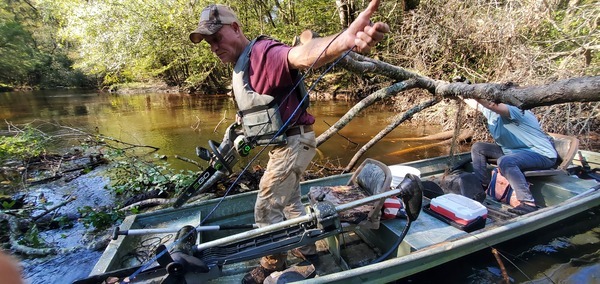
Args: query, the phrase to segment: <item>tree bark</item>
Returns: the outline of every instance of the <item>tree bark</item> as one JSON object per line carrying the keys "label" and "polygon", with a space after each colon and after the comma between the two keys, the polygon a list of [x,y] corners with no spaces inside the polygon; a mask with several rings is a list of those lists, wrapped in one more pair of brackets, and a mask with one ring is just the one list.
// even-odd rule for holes
{"label": "tree bark", "polygon": [[336,0],[336,5],[338,12],[339,17],[340,19],[340,23],[342,27],[346,28],[354,21],[354,17],[355,9],[352,0]]}
{"label": "tree bark", "polygon": [[502,84],[488,83],[476,84],[454,83],[447,83],[439,81],[436,84],[436,94],[444,97],[461,96],[465,98],[481,98],[496,102],[500,102],[512,105],[524,110],[540,106],[547,106],[564,103],[575,102],[591,102],[600,101],[600,76],[587,77],[570,78],[539,86],[520,87],[511,83]]}
{"label": "tree bark", "polygon": [[[359,102],[332,126],[317,138],[317,147],[349,123],[362,110],[376,102],[410,89],[418,88],[426,90],[432,95],[433,99],[410,110],[400,117],[359,150],[345,169],[346,173],[352,169],[362,154],[375,143],[381,139],[401,123],[421,110],[434,104],[445,98],[457,99],[459,97],[466,98],[485,99],[491,101],[513,105],[524,110],[540,106],[547,106],[571,102],[593,102],[600,101],[600,76],[583,77],[566,79],[540,86],[520,87],[512,83],[488,83],[470,84],[462,82],[451,82],[436,80],[372,58],[352,52],[350,52],[336,64],[351,72],[362,74],[370,73],[385,76],[396,81],[388,87],[382,89],[375,92]],[[306,36],[301,42],[309,41],[313,36]],[[338,8],[346,1],[336,1]],[[306,30],[304,34],[309,35]]]}
{"label": "tree bark", "polygon": [[600,101],[600,76],[582,77],[565,79],[544,85],[536,86],[520,87],[512,83],[488,83],[468,84],[460,82],[453,83],[429,78],[396,66],[352,52],[347,57],[340,61],[340,66],[354,73],[373,73],[385,76],[400,81],[411,79],[416,80],[416,87],[424,89],[433,95],[450,98],[460,96],[467,98],[479,98],[513,105],[522,109],[529,109],[540,106],[545,106],[573,102],[595,102]]}

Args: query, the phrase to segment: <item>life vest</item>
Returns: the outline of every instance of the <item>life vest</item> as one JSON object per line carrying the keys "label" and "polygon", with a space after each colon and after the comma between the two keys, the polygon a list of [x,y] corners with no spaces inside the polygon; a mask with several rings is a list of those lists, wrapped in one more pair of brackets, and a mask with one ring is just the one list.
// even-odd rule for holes
{"label": "life vest", "polygon": [[[284,125],[278,107],[281,101],[286,96],[277,96],[277,98],[270,95],[262,94],[255,92],[250,85],[250,80],[248,71],[252,47],[258,40],[268,38],[267,36],[259,36],[250,42],[238,59],[234,67],[233,73],[232,84],[234,96],[238,107],[238,114],[242,119],[242,131],[247,140],[253,145],[279,145],[287,142],[285,133],[286,129],[281,129]],[[298,101],[302,101],[307,92],[302,80],[298,85]],[[309,105],[308,96],[303,102],[301,107],[303,112]],[[300,71],[297,79],[301,77]],[[278,136],[274,138],[273,137],[279,132]]]}

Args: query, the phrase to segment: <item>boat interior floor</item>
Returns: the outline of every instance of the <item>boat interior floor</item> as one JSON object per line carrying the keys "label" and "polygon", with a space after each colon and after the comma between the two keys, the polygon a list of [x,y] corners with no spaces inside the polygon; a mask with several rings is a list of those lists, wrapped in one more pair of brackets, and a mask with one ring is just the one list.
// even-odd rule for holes
{"label": "boat interior floor", "polygon": [[[347,231],[338,237],[342,242],[340,250],[341,258],[337,259],[335,255],[330,252],[327,240],[320,240],[316,242],[319,258],[317,262],[313,264],[316,271],[316,277],[343,271],[350,268],[359,267],[366,265],[373,261],[382,254],[380,250],[373,245],[367,242],[354,231]],[[222,276],[207,283],[237,283],[243,276],[243,275],[251,270],[259,264],[260,258],[226,265],[223,266]],[[303,262],[304,260],[295,256],[288,252],[286,266],[289,267]]]}
{"label": "boat interior floor", "polygon": [[[445,238],[457,237],[465,232],[447,225],[427,214],[422,214],[422,221],[415,224],[411,230],[422,230],[412,237],[408,236],[398,249],[390,246],[400,234],[406,223],[404,219],[395,219],[382,221],[379,229],[359,229],[345,232],[338,236],[320,240],[316,242],[319,259],[317,263],[312,263],[315,267],[317,276],[330,274],[370,264],[390,249],[395,249],[393,256],[406,254],[425,247],[435,240],[425,231],[433,226],[445,231],[439,235]],[[223,266],[221,277],[208,283],[219,283],[238,282],[245,274],[259,264],[259,258]],[[511,218],[514,214],[510,213],[499,204],[492,201],[487,205],[489,212],[488,223],[494,222],[494,220]],[[288,252],[287,267],[301,263],[304,259],[297,258]],[[338,245],[339,249],[329,249],[330,247]],[[425,241],[419,239],[419,233]]]}

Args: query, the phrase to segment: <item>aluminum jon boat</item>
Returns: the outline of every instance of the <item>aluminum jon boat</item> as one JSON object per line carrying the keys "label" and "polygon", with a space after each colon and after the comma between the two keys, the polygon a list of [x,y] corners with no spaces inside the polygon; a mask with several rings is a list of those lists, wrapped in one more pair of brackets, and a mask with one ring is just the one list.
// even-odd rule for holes
{"label": "aluminum jon boat", "polygon": [[[586,179],[571,175],[572,171],[527,177],[540,210],[520,216],[507,212],[509,207],[487,196],[481,204],[486,212],[477,217],[478,225],[470,228],[431,214],[432,197],[422,185],[427,182],[439,182],[456,163],[469,157],[468,153],[422,160],[401,164],[418,170],[421,175],[407,174],[396,188],[390,186],[394,180],[389,167],[369,158],[353,173],[332,176],[303,182],[301,188],[309,214],[305,217],[288,220],[268,227],[252,228],[256,191],[226,197],[214,212],[210,213],[221,200],[216,199],[126,217],[89,276],[73,283],[102,283],[106,280],[120,282],[129,280],[133,283],[240,283],[243,275],[255,267],[262,255],[286,251],[309,242],[316,242],[319,253],[318,259],[309,263],[310,278],[286,277],[285,273],[279,273],[271,283],[297,282],[316,283],[382,283],[397,280],[520,236],[540,229],[600,205],[600,183],[593,178],[595,173],[589,169],[600,168],[600,153],[579,150],[569,167],[587,170]],[[381,219],[383,200],[391,196],[398,196],[404,205],[405,214],[404,218]],[[348,198],[328,198],[331,192],[348,190],[354,193],[361,186],[365,194]],[[289,253],[287,261],[289,271],[298,272],[297,268],[308,263]],[[182,228],[187,225],[195,227],[193,237],[182,236]],[[471,163],[463,163],[463,170],[470,171]],[[199,259],[200,266],[187,263]],[[210,217],[198,226],[204,216]]]}

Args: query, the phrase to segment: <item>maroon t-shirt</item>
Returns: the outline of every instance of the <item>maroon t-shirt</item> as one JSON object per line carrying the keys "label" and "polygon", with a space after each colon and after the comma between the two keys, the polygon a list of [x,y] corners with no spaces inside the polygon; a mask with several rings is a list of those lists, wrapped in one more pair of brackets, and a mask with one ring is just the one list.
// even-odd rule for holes
{"label": "maroon t-shirt", "polygon": [[[270,95],[281,101],[279,110],[284,123],[293,113],[299,103],[297,92],[298,87],[290,95],[290,90],[295,86],[298,70],[290,70],[287,59],[288,52],[292,48],[280,42],[268,39],[264,39],[256,42],[253,47],[250,58],[249,75],[251,87],[256,92],[263,94]],[[298,125],[313,125],[316,119],[306,111],[299,109],[296,113],[295,117],[290,122],[289,126]]]}

